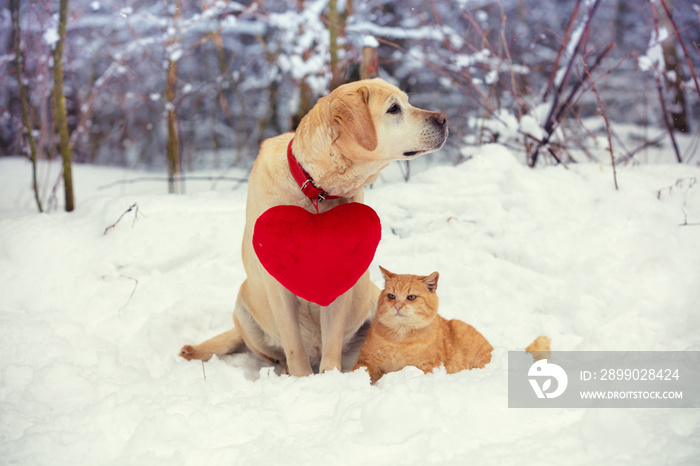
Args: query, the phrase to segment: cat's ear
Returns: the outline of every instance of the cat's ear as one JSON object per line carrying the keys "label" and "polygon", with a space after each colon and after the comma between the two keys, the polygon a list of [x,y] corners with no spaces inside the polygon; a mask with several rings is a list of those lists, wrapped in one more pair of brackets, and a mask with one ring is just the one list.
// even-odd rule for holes
{"label": "cat's ear", "polygon": [[394,277],[395,277],[395,274],[392,273],[380,266],[379,265],[380,270],[385,281],[388,281]]}
{"label": "cat's ear", "polygon": [[429,291],[433,293],[435,293],[437,289],[437,286],[439,277],[439,273],[436,271],[429,275],[430,276],[423,277],[422,282],[427,286]]}

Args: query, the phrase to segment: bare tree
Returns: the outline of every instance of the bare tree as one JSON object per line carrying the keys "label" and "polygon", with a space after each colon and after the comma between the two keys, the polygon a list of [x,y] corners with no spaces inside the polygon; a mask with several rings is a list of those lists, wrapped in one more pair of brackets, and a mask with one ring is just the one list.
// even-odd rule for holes
{"label": "bare tree", "polygon": [[30,157],[32,164],[32,184],[36,202],[39,212],[43,212],[43,209],[38,190],[37,175],[37,149],[32,130],[33,126],[30,119],[29,104],[26,91],[23,80],[23,73],[20,20],[20,11],[19,0],[11,0],[10,4],[15,41],[15,57],[16,71],[19,95],[22,111],[22,122],[24,126],[24,134],[30,149]]}
{"label": "bare tree", "polygon": [[690,131],[688,120],[686,101],[683,86],[683,81],[681,75],[681,62],[676,47],[677,43],[676,36],[670,33],[674,28],[670,9],[673,3],[673,0],[666,0],[666,4],[664,4],[664,11],[659,11],[659,20],[660,26],[670,32],[668,38],[661,43],[664,57],[665,67],[664,77],[668,88],[671,93],[671,104],[668,109],[671,119],[672,125],[674,130],[679,132],[686,133]]}
{"label": "bare tree", "polygon": [[166,149],[168,164],[168,184],[170,193],[182,194],[183,192],[179,142],[175,101],[175,97],[178,59],[181,53],[179,36],[177,31],[180,12],[180,0],[174,0],[174,3],[168,3],[168,6],[173,6],[172,15],[172,25],[171,32],[168,33],[168,40],[166,45],[167,65],[166,98],[167,128],[167,140]]}
{"label": "bare tree", "polygon": [[[401,2],[336,0],[223,2],[218,0],[107,3],[88,0],[70,0],[70,16],[63,59],[71,151],[75,160],[131,166],[160,166],[170,173],[172,191],[180,191],[187,163],[247,168],[256,152],[257,141],[290,129],[295,114],[297,122],[321,95],[346,80],[377,75],[392,79],[418,103],[447,113],[453,132],[447,146],[434,158],[456,163],[466,158],[464,145],[495,143],[508,145],[534,161],[537,157],[570,162],[578,152],[596,160],[585,139],[593,136],[586,120],[597,108],[588,74],[581,68],[583,56],[612,123],[666,124],[649,113],[649,96],[646,79],[658,77],[637,61],[647,57],[651,4],[656,6],[664,38],[657,41],[660,60],[658,70],[668,114],[683,109],[674,93],[685,98],[687,125],[694,129],[699,89],[693,66],[697,66],[697,16],[688,0],[631,2],[624,0],[537,0],[497,1],[407,0]],[[0,118],[0,153],[16,154],[18,142],[30,152],[29,135],[34,137],[38,160],[58,155],[60,122],[54,118],[50,59],[55,47],[58,1],[12,0],[21,5],[23,88],[29,107],[30,133],[21,112],[21,93],[15,79],[15,54],[12,22],[0,34],[0,80],[11,85],[0,86],[0,113],[11,118]],[[39,177],[40,198],[46,210],[52,181]],[[679,112],[669,118],[677,136],[684,117]],[[611,126],[616,145],[622,145]],[[599,3],[594,18],[590,9]],[[678,148],[696,150],[684,143]]]}
{"label": "bare tree", "polygon": [[61,154],[63,166],[63,175],[65,198],[65,209],[68,213],[75,209],[74,200],[72,173],[72,152],[68,130],[66,105],[63,89],[64,82],[63,65],[63,53],[66,36],[66,25],[67,21],[69,0],[60,0],[58,32],[58,40],[55,45],[53,57],[54,61],[53,68],[54,84],[53,88],[54,116],[55,121],[59,134],[59,150]]}
{"label": "bare tree", "polygon": [[338,9],[338,4],[337,0],[330,0],[328,4],[328,20],[327,25],[330,38],[329,48],[331,77],[330,90],[334,89],[343,83],[345,73],[344,73],[346,66],[341,62],[340,55],[340,49],[344,47],[339,40],[345,36],[347,19],[351,13],[352,5],[352,0],[346,0],[345,9],[342,13]]}

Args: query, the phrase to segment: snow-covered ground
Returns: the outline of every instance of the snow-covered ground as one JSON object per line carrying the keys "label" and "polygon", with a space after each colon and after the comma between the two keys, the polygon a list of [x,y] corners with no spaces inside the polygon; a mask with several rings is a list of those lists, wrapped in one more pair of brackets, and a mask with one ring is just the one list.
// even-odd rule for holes
{"label": "snow-covered ground", "polygon": [[[400,274],[440,272],[440,314],[472,323],[495,347],[493,362],[484,369],[448,375],[442,370],[426,375],[412,367],[386,376],[374,387],[365,373],[327,373],[306,378],[282,377],[247,353],[201,363],[182,360],[176,355],[184,343],[196,343],[230,328],[233,303],[244,276],[240,255],[246,185],[228,181],[188,183],[188,195],[166,195],[163,182],[141,182],[98,189],[113,180],[147,174],[86,166],[75,166],[78,207],[74,213],[35,214],[31,198],[29,163],[19,159],[0,159],[0,463],[30,465],[266,465],[585,464],[666,465],[697,464],[700,453],[700,411],[696,409],[509,409],[507,399],[507,351],[523,348],[538,334],[547,334],[557,350],[700,350],[700,183],[700,168],[673,163],[619,167],[619,192],[614,190],[610,166],[591,164],[528,169],[503,147],[487,146],[470,150],[473,158],[455,167],[435,166],[414,175],[410,183],[400,182],[396,165],[366,193],[366,202],[377,210],[383,224],[383,238],[371,269],[372,278],[381,286],[378,264]],[[135,202],[139,211],[127,213],[115,227],[104,233]]]}

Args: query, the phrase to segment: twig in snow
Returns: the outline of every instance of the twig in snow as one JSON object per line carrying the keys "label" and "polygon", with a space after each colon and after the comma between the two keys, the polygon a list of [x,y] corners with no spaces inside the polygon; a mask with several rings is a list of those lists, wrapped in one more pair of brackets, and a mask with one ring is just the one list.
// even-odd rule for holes
{"label": "twig in snow", "polygon": [[134,221],[133,219],[132,227],[135,222],[138,216],[139,211],[138,204],[134,203],[118,218],[116,222],[109,226],[104,230],[103,236],[107,234],[108,231],[116,226],[121,220],[125,215],[133,210],[135,210]]}
{"label": "twig in snow", "polygon": [[399,164],[400,169],[403,179],[404,177],[405,182],[409,182],[411,173],[410,161],[406,161],[402,164]]}
{"label": "twig in snow", "polygon": [[[563,165],[568,171],[568,166],[562,162],[561,158],[557,154],[555,150],[553,149],[552,144],[547,144],[547,150],[550,154],[556,161],[557,163]],[[523,131],[519,131],[526,139],[530,139],[534,141],[539,144],[542,144],[542,140],[539,139],[533,135],[529,133]]]}
{"label": "twig in snow", "polygon": [[674,188],[682,189],[683,199],[683,204],[680,206],[684,216],[684,222],[679,224],[679,226],[700,226],[700,222],[688,223],[688,214],[686,210],[687,194],[698,182],[697,177],[690,177],[686,178],[679,178],[673,185],[657,190],[657,199],[660,199],[663,192],[668,191],[668,195],[674,193]]}
{"label": "twig in snow", "polygon": [[668,191],[668,194],[672,194],[675,187],[676,188],[684,188],[687,183],[687,187],[683,193],[685,194],[692,188],[697,184],[698,180],[696,177],[689,177],[685,178],[678,178],[674,184],[657,190],[657,199],[661,198],[662,193]]}
{"label": "twig in snow", "polygon": [[126,303],[119,309],[118,313],[120,314],[122,310],[126,308],[129,304],[134,295],[139,283],[137,279],[134,278],[129,276],[121,275],[122,279],[123,278],[129,279],[134,281],[134,287]]}
{"label": "twig in snow", "polygon": [[684,193],[683,199],[683,203],[681,206],[681,211],[683,212],[684,218],[684,222],[678,225],[681,226],[696,226],[700,225],[700,223],[696,222],[697,223],[688,223],[688,214],[686,210],[687,193],[689,189],[694,185],[695,180],[693,177],[693,182]]}
{"label": "twig in snow", "polygon": [[63,170],[62,168],[58,176],[58,177],[53,185],[49,199],[47,203],[47,207],[46,211],[49,212],[51,211],[52,207],[58,208],[58,204],[57,191],[63,179]]}
{"label": "twig in snow", "polygon": [[611,160],[613,170],[613,174],[615,189],[619,190],[616,174],[616,170],[615,159],[613,151],[612,137],[609,120],[605,111],[603,102],[597,90],[593,79],[585,63],[585,57],[582,57],[583,67],[588,77],[588,79],[591,85],[591,89],[597,99],[601,115],[604,119],[607,135]]}
{"label": "twig in snow", "polygon": [[201,361],[202,367],[203,375],[205,382],[207,381],[207,377],[206,375],[204,361]]}

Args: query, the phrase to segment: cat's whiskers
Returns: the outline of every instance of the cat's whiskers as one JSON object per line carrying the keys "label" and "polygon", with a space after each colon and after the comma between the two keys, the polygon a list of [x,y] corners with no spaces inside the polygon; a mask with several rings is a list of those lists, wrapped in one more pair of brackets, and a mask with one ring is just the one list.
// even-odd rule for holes
{"label": "cat's whiskers", "polygon": [[376,319],[393,332],[398,338],[403,339],[414,331],[419,331],[427,327],[431,324],[433,319],[411,309],[403,307],[398,310],[395,307],[391,309],[386,309],[378,314]]}
{"label": "cat's whiskers", "polygon": [[415,312],[412,312],[407,316],[414,329],[421,329],[427,327],[431,323],[433,319]]}

